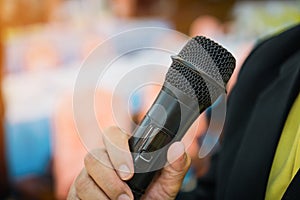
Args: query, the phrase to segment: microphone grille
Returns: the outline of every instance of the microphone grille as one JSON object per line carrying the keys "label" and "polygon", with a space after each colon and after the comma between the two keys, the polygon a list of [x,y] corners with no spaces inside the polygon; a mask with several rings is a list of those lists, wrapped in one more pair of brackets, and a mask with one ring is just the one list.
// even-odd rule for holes
{"label": "microphone grille", "polygon": [[173,59],[173,63],[167,73],[165,82],[169,83],[191,98],[196,99],[201,106],[208,107],[218,98],[221,93],[225,91],[225,87],[233,72],[235,67],[235,58],[224,48],[210,39],[201,36],[197,36],[188,41],[187,43],[179,53],[178,56],[179,59]]}
{"label": "microphone grille", "polygon": [[198,70],[204,72],[216,81],[217,81],[222,85],[226,85],[232,74],[234,70],[235,66],[235,60],[231,53],[224,48],[220,45],[213,41],[205,37],[201,36],[196,36],[189,41],[179,53],[178,56],[184,60],[190,63]]}

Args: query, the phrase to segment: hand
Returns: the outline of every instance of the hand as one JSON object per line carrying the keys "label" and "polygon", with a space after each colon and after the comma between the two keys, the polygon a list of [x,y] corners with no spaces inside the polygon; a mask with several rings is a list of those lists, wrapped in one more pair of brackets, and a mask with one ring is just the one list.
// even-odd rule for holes
{"label": "hand", "polygon": [[[134,167],[128,144],[128,140],[130,136],[126,134],[116,127],[112,127],[105,131],[103,137],[105,148],[103,149],[98,149],[87,154],[84,161],[85,167],[77,177],[70,189],[68,197],[69,200],[82,199],[82,200],[89,199],[112,199],[125,200],[133,199],[133,195],[129,187],[124,181],[130,179],[133,175]],[[142,199],[175,199],[176,196],[181,186],[184,177],[190,165],[191,161],[190,157],[185,152],[183,143],[177,142],[170,146],[167,157],[169,164],[164,167],[159,175],[152,181]]]}

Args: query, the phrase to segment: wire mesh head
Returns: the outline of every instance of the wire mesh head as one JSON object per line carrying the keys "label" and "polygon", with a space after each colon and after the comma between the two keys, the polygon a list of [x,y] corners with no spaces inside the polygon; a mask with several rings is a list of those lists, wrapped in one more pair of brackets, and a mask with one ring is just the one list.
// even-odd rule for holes
{"label": "wire mesh head", "polygon": [[225,87],[233,72],[235,67],[235,59],[226,49],[211,40],[201,36],[198,36],[190,39],[177,56],[180,59],[173,59],[173,63],[167,73],[165,82],[169,83],[191,98],[196,99],[201,106],[208,107],[218,98],[221,93],[225,91]]}

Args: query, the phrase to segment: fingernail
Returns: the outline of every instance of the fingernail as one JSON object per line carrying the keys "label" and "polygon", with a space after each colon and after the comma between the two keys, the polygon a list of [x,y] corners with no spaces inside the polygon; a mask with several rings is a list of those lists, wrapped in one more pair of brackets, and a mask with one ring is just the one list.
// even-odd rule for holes
{"label": "fingernail", "polygon": [[185,149],[184,145],[180,142],[178,142],[174,143],[170,148],[170,151],[168,153],[168,161],[171,163],[177,160],[180,161],[184,160],[185,158]]}
{"label": "fingernail", "polygon": [[118,198],[118,200],[130,200],[130,197],[126,194],[121,194]]}
{"label": "fingernail", "polygon": [[127,165],[124,164],[120,166],[119,169],[119,174],[122,179],[127,179],[130,175],[130,170]]}

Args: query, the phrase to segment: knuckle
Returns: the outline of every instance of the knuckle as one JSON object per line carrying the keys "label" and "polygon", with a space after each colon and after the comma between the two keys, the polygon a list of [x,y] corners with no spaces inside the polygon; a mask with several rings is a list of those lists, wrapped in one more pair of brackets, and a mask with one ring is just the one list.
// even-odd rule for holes
{"label": "knuckle", "polygon": [[81,195],[79,194],[86,192],[90,187],[91,189],[92,180],[87,176],[79,176],[75,181],[75,187],[77,194],[78,194]]}
{"label": "knuckle", "polygon": [[100,162],[105,160],[106,158],[105,154],[105,150],[101,149],[94,149],[87,153],[85,157],[84,158],[84,163],[85,167],[94,166],[100,164]]}
{"label": "knuckle", "polygon": [[124,183],[109,182],[108,184],[107,182],[107,190],[109,190],[109,192],[108,193],[112,195],[110,196],[114,199],[117,199],[118,196],[123,193],[127,191],[128,190]]}
{"label": "knuckle", "polygon": [[71,185],[67,198],[67,200],[71,200],[76,199],[76,191],[74,183],[73,185]]}
{"label": "knuckle", "polygon": [[126,183],[121,183],[123,184],[120,184],[119,188],[120,186],[120,192],[123,192],[128,190],[128,186],[126,185],[124,184]]}
{"label": "knuckle", "polygon": [[90,152],[88,152],[84,158],[84,162],[85,166],[87,166],[94,163],[95,162],[95,158],[93,154]]}

